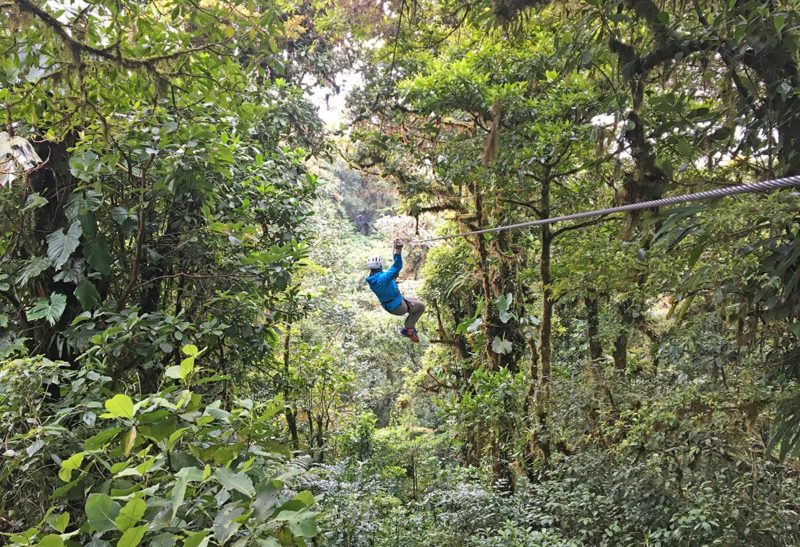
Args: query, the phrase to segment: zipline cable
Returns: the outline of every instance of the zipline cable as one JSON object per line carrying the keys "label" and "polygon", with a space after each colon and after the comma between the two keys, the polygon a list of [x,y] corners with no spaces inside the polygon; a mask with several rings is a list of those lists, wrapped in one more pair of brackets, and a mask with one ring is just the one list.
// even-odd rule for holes
{"label": "zipline cable", "polygon": [[781,178],[746,184],[732,186],[694,193],[635,203],[591,211],[586,211],[555,217],[506,225],[497,227],[481,229],[455,234],[441,236],[413,241],[413,243],[423,243],[469,236],[537,226],[597,216],[603,216],[615,213],[648,209],[701,200],[719,198],[739,194],[766,191],[797,186],[800,186],[800,174]]}

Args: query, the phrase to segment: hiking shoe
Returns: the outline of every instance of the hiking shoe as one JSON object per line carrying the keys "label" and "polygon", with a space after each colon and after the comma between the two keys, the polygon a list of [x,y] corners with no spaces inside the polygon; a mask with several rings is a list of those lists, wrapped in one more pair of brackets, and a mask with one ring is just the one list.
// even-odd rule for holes
{"label": "hiking shoe", "polygon": [[416,343],[420,342],[416,329],[412,328],[410,329],[404,328],[400,328],[399,332],[401,336],[409,338],[412,342]]}

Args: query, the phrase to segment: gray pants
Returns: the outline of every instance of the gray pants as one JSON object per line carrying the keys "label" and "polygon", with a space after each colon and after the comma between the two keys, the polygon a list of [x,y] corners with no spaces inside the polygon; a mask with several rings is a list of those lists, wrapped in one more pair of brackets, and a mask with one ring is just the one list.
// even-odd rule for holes
{"label": "gray pants", "polygon": [[425,309],[424,303],[417,299],[412,297],[403,297],[403,301],[399,307],[389,313],[397,316],[408,315],[405,321],[405,328],[414,328],[421,315],[424,313]]}

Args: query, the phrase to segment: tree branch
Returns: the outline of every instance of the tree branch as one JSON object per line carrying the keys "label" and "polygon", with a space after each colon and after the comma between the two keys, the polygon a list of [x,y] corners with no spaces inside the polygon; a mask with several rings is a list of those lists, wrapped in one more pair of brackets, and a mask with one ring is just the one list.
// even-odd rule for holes
{"label": "tree branch", "polygon": [[543,218],[543,214],[542,211],[530,202],[521,201],[512,199],[507,199],[503,198],[505,199],[500,199],[501,202],[508,203],[521,206],[526,207],[534,211],[539,218]]}
{"label": "tree branch", "polygon": [[604,216],[588,221],[568,226],[555,230],[551,232],[551,238],[553,239],[569,231],[579,229],[598,224],[612,220],[617,220],[617,217],[606,217]]}
{"label": "tree branch", "polygon": [[124,57],[116,47],[116,54],[111,52],[108,48],[98,48],[82,42],[71,36],[64,25],[47,12],[34,4],[29,0],[16,0],[16,4],[22,11],[34,16],[55,32],[64,42],[79,53],[86,53],[100,59],[112,62],[131,69],[144,68],[153,73],[158,74],[155,64],[161,61],[172,60],[191,53],[209,49],[215,44],[207,44],[166,54],[142,58]]}

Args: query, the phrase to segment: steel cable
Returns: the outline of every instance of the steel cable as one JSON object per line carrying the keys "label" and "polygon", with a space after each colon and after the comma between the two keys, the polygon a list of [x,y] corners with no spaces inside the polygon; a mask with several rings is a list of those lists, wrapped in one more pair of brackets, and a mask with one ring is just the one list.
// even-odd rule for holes
{"label": "steel cable", "polygon": [[597,216],[603,216],[616,213],[648,209],[701,200],[719,198],[739,194],[766,191],[797,186],[800,186],[800,176],[796,175],[775,179],[727,187],[636,203],[596,210],[580,212],[567,215],[488,228],[441,236],[414,241],[413,243],[423,243],[469,236],[537,226]]}

